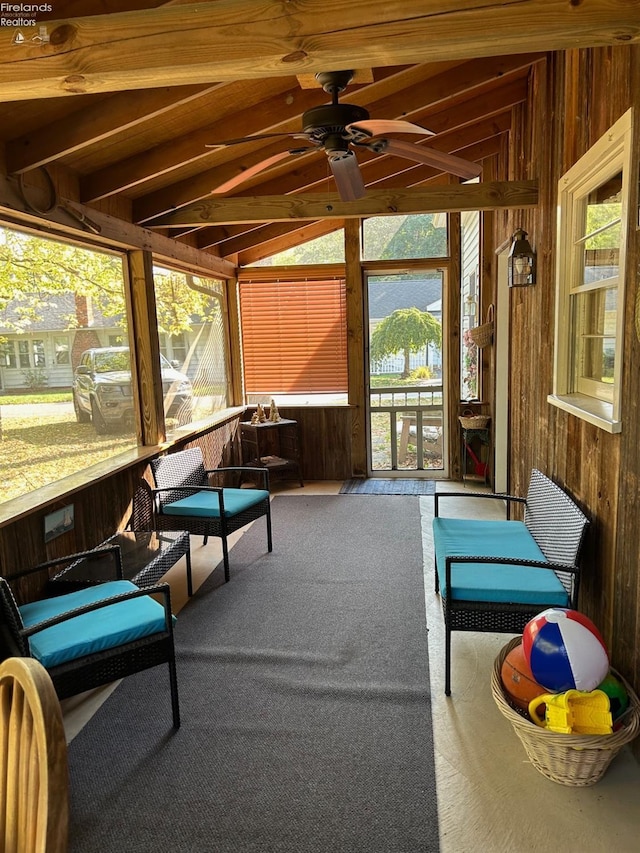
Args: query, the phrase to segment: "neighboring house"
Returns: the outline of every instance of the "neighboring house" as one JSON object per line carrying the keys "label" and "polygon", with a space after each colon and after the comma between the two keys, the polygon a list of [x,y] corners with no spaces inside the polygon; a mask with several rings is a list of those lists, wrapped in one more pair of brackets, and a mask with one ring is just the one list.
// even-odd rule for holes
{"label": "neighboring house", "polygon": [[[71,388],[73,375],[82,353],[88,348],[121,345],[128,342],[119,317],[104,317],[98,309],[84,310],[87,300],[69,293],[55,297],[48,306],[46,318],[30,321],[23,332],[15,332],[16,326],[22,323],[17,300],[8,304],[0,316],[0,390],[25,390],[35,385],[59,388]],[[172,336],[160,335],[160,349],[169,361],[178,361],[190,378],[194,378],[206,348],[206,336],[199,334],[199,326],[194,325],[191,330]],[[70,329],[70,319],[84,324]],[[190,349],[195,342],[191,357],[187,359]]]}

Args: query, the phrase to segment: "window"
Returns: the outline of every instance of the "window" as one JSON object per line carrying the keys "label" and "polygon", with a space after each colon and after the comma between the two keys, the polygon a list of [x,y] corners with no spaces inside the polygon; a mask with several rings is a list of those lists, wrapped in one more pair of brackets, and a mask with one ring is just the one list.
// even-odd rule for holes
{"label": "window", "polygon": [[621,401],[620,397],[624,311],[625,256],[632,140],[632,112],[630,109],[559,181],[559,221],[556,293],[556,317],[554,390],[549,402],[609,432],[621,431]]}
{"label": "window", "polygon": [[460,339],[461,357],[461,378],[460,400],[478,399],[480,394],[478,363],[479,359],[479,349],[469,335],[470,330],[484,321],[479,312],[480,296],[478,284],[480,260],[480,215],[478,211],[466,211],[461,216],[461,271],[462,275],[461,298],[461,335]]}
{"label": "window", "polygon": [[44,341],[40,339],[33,341],[33,363],[34,367],[45,367],[46,363],[44,347]]}
{"label": "window", "polygon": [[16,368],[17,364],[15,348],[15,342],[5,340],[1,348],[1,357],[0,366],[8,368]]}
{"label": "window", "polygon": [[223,308],[224,286],[222,281],[192,275],[176,270],[154,267],[154,277],[162,371],[166,427],[168,435],[186,424],[203,419],[228,407],[228,385],[224,312]]}
{"label": "window", "polygon": [[125,399],[126,380],[118,383],[104,407],[122,416],[107,423],[106,410],[92,410],[90,400],[80,399],[76,371],[84,352],[109,345],[115,339],[128,342],[122,256],[0,226],[0,401],[4,422],[0,474],[3,490],[0,503],[24,495],[136,446],[136,436],[131,424],[132,405]]}
{"label": "window", "polygon": [[444,257],[448,256],[448,240],[447,217],[439,214],[430,213],[400,216],[382,216],[365,219],[362,224],[363,259],[371,261],[393,259],[414,259]]}
{"label": "window", "polygon": [[30,353],[29,342],[26,340],[21,340],[18,342],[19,360],[19,364],[21,368],[25,369],[29,369],[31,365],[30,358]]}
{"label": "window", "polygon": [[240,284],[240,301],[246,402],[267,402],[274,393],[282,400],[282,395],[330,395],[333,402],[346,397],[347,381],[346,298],[345,282],[341,279],[312,281],[247,281]]}
{"label": "window", "polygon": [[344,263],[345,259],[344,238],[344,230],[340,228],[321,236],[292,247],[255,263],[251,266],[289,266],[312,265],[334,263]]}

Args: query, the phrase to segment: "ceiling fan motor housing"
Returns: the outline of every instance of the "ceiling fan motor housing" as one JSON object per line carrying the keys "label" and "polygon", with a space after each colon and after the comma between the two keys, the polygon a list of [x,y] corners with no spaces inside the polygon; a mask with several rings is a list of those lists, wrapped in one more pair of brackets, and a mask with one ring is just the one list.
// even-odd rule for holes
{"label": "ceiling fan motor housing", "polygon": [[317,143],[323,143],[328,136],[333,135],[343,136],[347,125],[358,122],[368,120],[370,116],[367,110],[357,105],[339,103],[337,104],[321,105],[307,110],[303,115],[303,130],[311,140]]}

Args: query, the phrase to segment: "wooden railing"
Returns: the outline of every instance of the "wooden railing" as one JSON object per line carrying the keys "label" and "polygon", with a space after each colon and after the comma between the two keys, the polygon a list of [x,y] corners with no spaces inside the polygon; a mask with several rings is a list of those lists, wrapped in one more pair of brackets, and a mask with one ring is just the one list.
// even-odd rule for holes
{"label": "wooden railing", "polygon": [[[417,436],[421,436],[425,427],[436,427],[439,431],[439,447],[442,452],[443,445],[444,408],[442,384],[372,387],[369,392],[371,417],[384,413],[388,414],[388,431],[390,446],[390,470],[395,470],[406,461],[408,445],[411,435],[415,430],[416,458],[416,470],[425,470],[424,441],[417,441]],[[398,438],[398,425],[400,421],[400,435]]]}

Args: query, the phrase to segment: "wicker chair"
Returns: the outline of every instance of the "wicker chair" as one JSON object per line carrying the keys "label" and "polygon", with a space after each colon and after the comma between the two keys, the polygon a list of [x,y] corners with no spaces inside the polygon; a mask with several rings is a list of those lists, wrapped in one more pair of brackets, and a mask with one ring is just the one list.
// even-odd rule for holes
{"label": "wicker chair", "polygon": [[[140,588],[129,581],[116,579],[122,577],[121,555],[117,545],[106,548],[84,552],[56,559],[0,579],[0,657],[31,657],[40,661],[49,674],[59,699],[63,699],[100,686],[162,663],[168,663],[174,728],[180,727],[180,721],[170,588],[166,583]],[[106,554],[113,554],[115,580],[18,606],[9,583],[83,557],[87,559],[104,558]],[[161,597],[161,604],[150,596],[156,593]]]}
{"label": "wicker chair", "polygon": [[44,668],[35,659],[11,657],[0,664],[0,752],[3,769],[0,791],[0,850],[24,853],[66,853],[68,848],[69,790],[67,747],[60,705],[50,678]]}
{"label": "wicker chair", "polygon": [[[241,466],[205,470],[201,449],[190,448],[151,460],[151,466],[156,486],[152,490],[154,515],[151,528],[158,530],[186,530],[193,534],[203,536],[205,545],[209,536],[219,537],[222,542],[225,582],[229,580],[228,536],[264,515],[266,522],[268,551],[272,552],[272,534],[268,469]],[[250,479],[259,483],[263,488],[236,488],[223,485],[230,479],[239,485],[240,481]]]}

